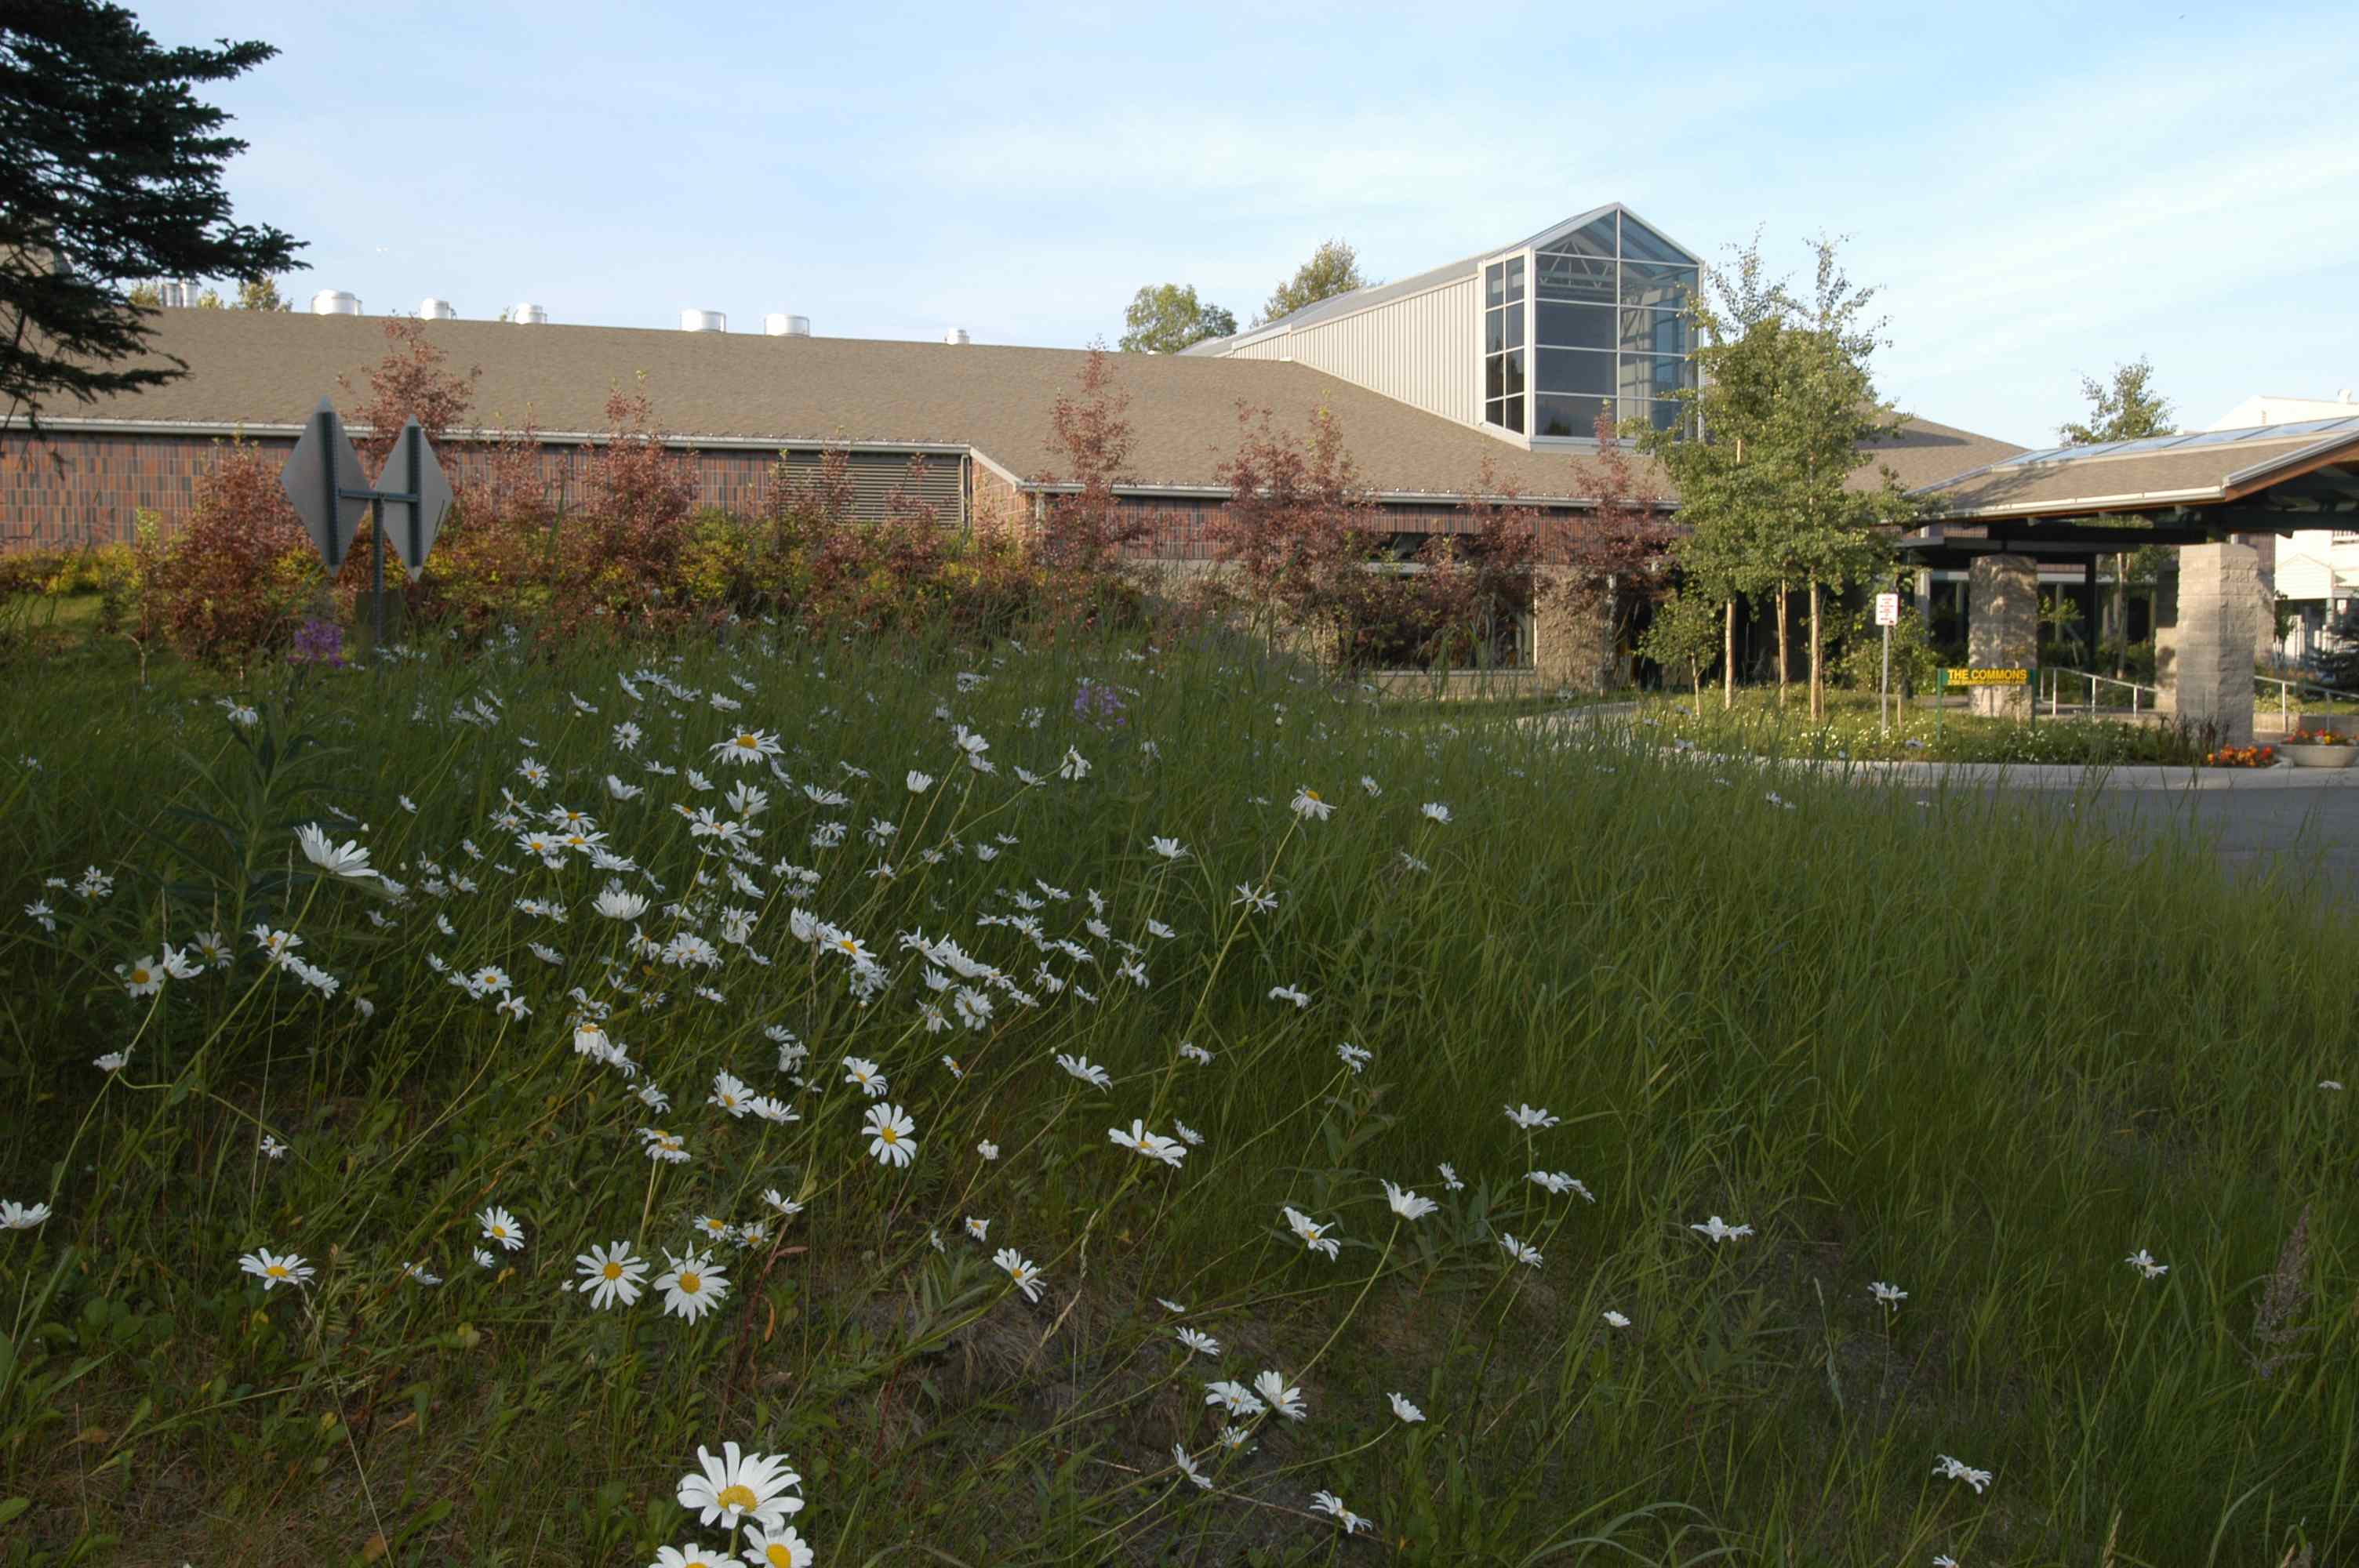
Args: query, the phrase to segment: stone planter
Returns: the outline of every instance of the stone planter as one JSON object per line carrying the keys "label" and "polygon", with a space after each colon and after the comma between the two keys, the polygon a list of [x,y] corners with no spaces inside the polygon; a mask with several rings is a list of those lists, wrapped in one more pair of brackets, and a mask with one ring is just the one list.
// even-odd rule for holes
{"label": "stone planter", "polygon": [[2315,744],[2278,744],[2276,748],[2277,754],[2296,767],[2336,769],[2350,767],[2359,757],[2359,746]]}

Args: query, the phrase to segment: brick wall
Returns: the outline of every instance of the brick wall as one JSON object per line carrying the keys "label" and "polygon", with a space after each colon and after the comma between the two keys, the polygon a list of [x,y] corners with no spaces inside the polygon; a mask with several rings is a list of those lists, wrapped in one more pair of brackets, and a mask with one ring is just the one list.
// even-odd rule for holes
{"label": "brick wall", "polygon": [[[226,438],[55,431],[38,443],[19,432],[0,436],[0,549],[66,549],[130,539],[138,510],[155,511],[168,526],[193,509],[193,482],[217,460]],[[977,528],[1029,527],[1030,497],[979,463],[945,454],[929,457],[923,495],[947,524],[971,520]],[[1212,561],[1230,509],[1223,499],[1126,495],[1121,506],[1154,521],[1154,542],[1140,557],[1198,563]],[[780,482],[777,452],[766,449],[703,449],[690,452],[698,474],[701,503],[748,516],[765,512]],[[907,482],[907,454],[863,451],[851,454],[857,516],[882,517],[889,492]],[[572,507],[582,503],[593,448],[550,443],[541,449],[541,481],[549,502]],[[1381,508],[1386,525],[1398,534],[1441,534],[1464,528],[1465,514],[1447,503],[1388,503]],[[438,454],[457,487],[462,487],[488,460],[485,449],[472,443],[451,441]],[[798,449],[790,456],[787,483],[816,473],[821,454]],[[291,449],[295,438],[273,435],[248,438],[274,455]],[[962,492],[972,484],[972,513]]]}
{"label": "brick wall", "polygon": [[[194,481],[216,461],[227,438],[53,431],[37,442],[20,432],[0,436],[0,549],[59,550],[131,539],[140,510],[155,511],[169,525],[194,509]],[[700,503],[747,516],[764,513],[781,482],[777,450],[701,448],[689,453],[698,474]],[[855,516],[881,520],[892,492],[908,485],[908,455],[863,451],[850,454]],[[583,499],[593,448],[550,443],[539,454],[544,490],[551,503],[577,507]],[[950,453],[929,455],[923,482],[915,490],[947,525],[964,521],[962,458]],[[484,448],[451,440],[437,451],[455,487],[462,487],[489,460]],[[784,483],[804,482],[818,471],[821,453],[799,449],[789,455]],[[293,436],[250,438],[277,460],[295,445]]]}

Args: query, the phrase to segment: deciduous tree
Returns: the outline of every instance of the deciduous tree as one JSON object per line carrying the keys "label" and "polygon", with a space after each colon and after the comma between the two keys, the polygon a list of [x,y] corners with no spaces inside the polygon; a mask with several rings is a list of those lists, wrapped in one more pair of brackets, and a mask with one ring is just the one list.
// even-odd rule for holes
{"label": "deciduous tree", "polygon": [[1321,243],[1308,261],[1288,279],[1277,286],[1255,324],[1271,322],[1317,301],[1370,285],[1360,270],[1353,247],[1342,239],[1331,239]]}
{"label": "deciduous tree", "polygon": [[1777,589],[1780,703],[1789,680],[1786,590],[1799,580],[1810,592],[1811,716],[1823,714],[1821,590],[1873,578],[1886,557],[1884,525],[1912,516],[1916,508],[1886,465],[1873,486],[1854,482],[1859,470],[1875,461],[1873,445],[1898,434],[1906,420],[1875,394],[1870,362],[1884,341],[1882,321],[1866,316],[1877,291],[1854,286],[1842,271],[1835,240],[1814,240],[1814,280],[1807,298],[1765,276],[1756,242],[1736,251],[1734,266],[1714,275],[1712,292],[1690,302],[1700,342],[1696,357],[1702,387],[1680,395],[1701,418],[1641,438],[1674,478],[1690,539],[1680,553],[1728,592]]}
{"label": "deciduous tree", "polygon": [[1197,342],[1234,334],[1237,329],[1234,315],[1223,307],[1201,302],[1193,287],[1169,283],[1141,287],[1125,312],[1125,331],[1116,345],[1124,352],[1176,353]]}
{"label": "deciduous tree", "polygon": [[[1635,465],[1610,416],[1601,411],[1595,424],[1597,456],[1580,464],[1585,470],[1578,485],[1593,499],[1585,513],[1551,513],[1539,517],[1536,550],[1535,601],[1557,599],[1571,614],[1598,622],[1601,654],[1609,666],[1643,608],[1668,587],[1668,566],[1679,535],[1666,501]],[[1600,669],[1601,685],[1606,684],[1611,669]]]}
{"label": "deciduous tree", "polygon": [[[2085,419],[2063,422],[2057,433],[2066,445],[2088,445],[2175,433],[2172,404],[2152,387],[2153,367],[2146,356],[2115,366],[2108,382],[2083,375],[2081,387],[2088,408]],[[2113,618],[2117,636],[2114,676],[2125,676],[2128,616],[2128,582],[2134,575],[2149,580],[2162,566],[2160,547],[2145,546],[2137,551],[2113,553]]]}
{"label": "deciduous tree", "polygon": [[1215,544],[1216,558],[1237,568],[1249,599],[1269,617],[1273,633],[1279,620],[1332,643],[1340,654],[1347,650],[1352,615],[1379,535],[1378,514],[1343,443],[1339,423],[1324,406],[1313,411],[1306,438],[1277,427],[1270,409],[1239,406],[1239,448],[1218,471],[1218,481],[1231,491],[1228,518]]}
{"label": "deciduous tree", "polygon": [[1038,543],[1041,558],[1085,597],[1128,549],[1152,535],[1152,515],[1124,509],[1114,490],[1125,474],[1134,438],[1127,413],[1130,397],[1116,385],[1113,359],[1101,344],[1095,344],[1083,362],[1077,393],[1060,393],[1051,413],[1052,447],[1063,460],[1064,475],[1049,472],[1038,476],[1041,482],[1066,485],[1048,504]]}
{"label": "deciduous tree", "polygon": [[125,295],[127,281],[165,277],[258,278],[296,265],[299,243],[275,228],[237,224],[220,180],[225,163],[247,144],[220,133],[227,114],[196,98],[193,86],[234,79],[277,54],[270,44],[223,42],[218,49],[160,48],[127,9],[90,0],[0,6],[0,427],[22,413],[35,428],[44,405],[60,395],[83,401],[161,385],[188,373],[178,358],[147,358],[153,311]]}
{"label": "deciduous tree", "polygon": [[280,293],[277,278],[267,275],[241,282],[236,308],[247,310],[286,312],[291,310],[291,303]]}

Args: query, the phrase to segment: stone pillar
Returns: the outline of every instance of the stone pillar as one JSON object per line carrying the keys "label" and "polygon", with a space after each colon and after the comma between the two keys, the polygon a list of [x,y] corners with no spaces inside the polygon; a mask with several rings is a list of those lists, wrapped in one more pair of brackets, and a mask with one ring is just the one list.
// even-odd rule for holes
{"label": "stone pillar", "polygon": [[[2036,563],[2026,556],[2003,554],[1975,557],[1969,573],[1968,663],[1977,668],[2030,668],[2038,655],[2038,578]],[[2029,717],[2033,699],[2030,687],[1976,687],[1970,691],[1972,711],[1977,715],[2022,719]]]}
{"label": "stone pillar", "polygon": [[2207,727],[2219,745],[2244,746],[2253,742],[2255,705],[2254,664],[2260,601],[2257,554],[2248,546],[2222,542],[2178,548],[2176,573],[2165,573],[2157,591],[2158,682],[2165,695],[2158,708],[2176,714],[2181,724]]}
{"label": "stone pillar", "polygon": [[2257,665],[2274,668],[2282,655],[2275,636],[2276,574],[2277,538],[2274,534],[2232,535],[2229,541],[2253,549],[2256,556],[2256,579],[2253,598],[2256,605],[2256,639],[2255,658]]}
{"label": "stone pillar", "polygon": [[1614,666],[1613,650],[1608,643],[1609,619],[1603,605],[1591,604],[1565,591],[1566,574],[1560,568],[1540,567],[1534,572],[1533,659],[1540,691],[1601,692]]}

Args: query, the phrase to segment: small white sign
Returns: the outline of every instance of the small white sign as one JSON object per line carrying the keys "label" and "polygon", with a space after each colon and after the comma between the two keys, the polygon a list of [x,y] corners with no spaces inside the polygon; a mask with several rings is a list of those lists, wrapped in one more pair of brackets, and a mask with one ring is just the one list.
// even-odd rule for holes
{"label": "small white sign", "polygon": [[1900,596],[1897,592],[1883,592],[1875,595],[1875,624],[1881,627],[1897,625],[1898,622]]}

